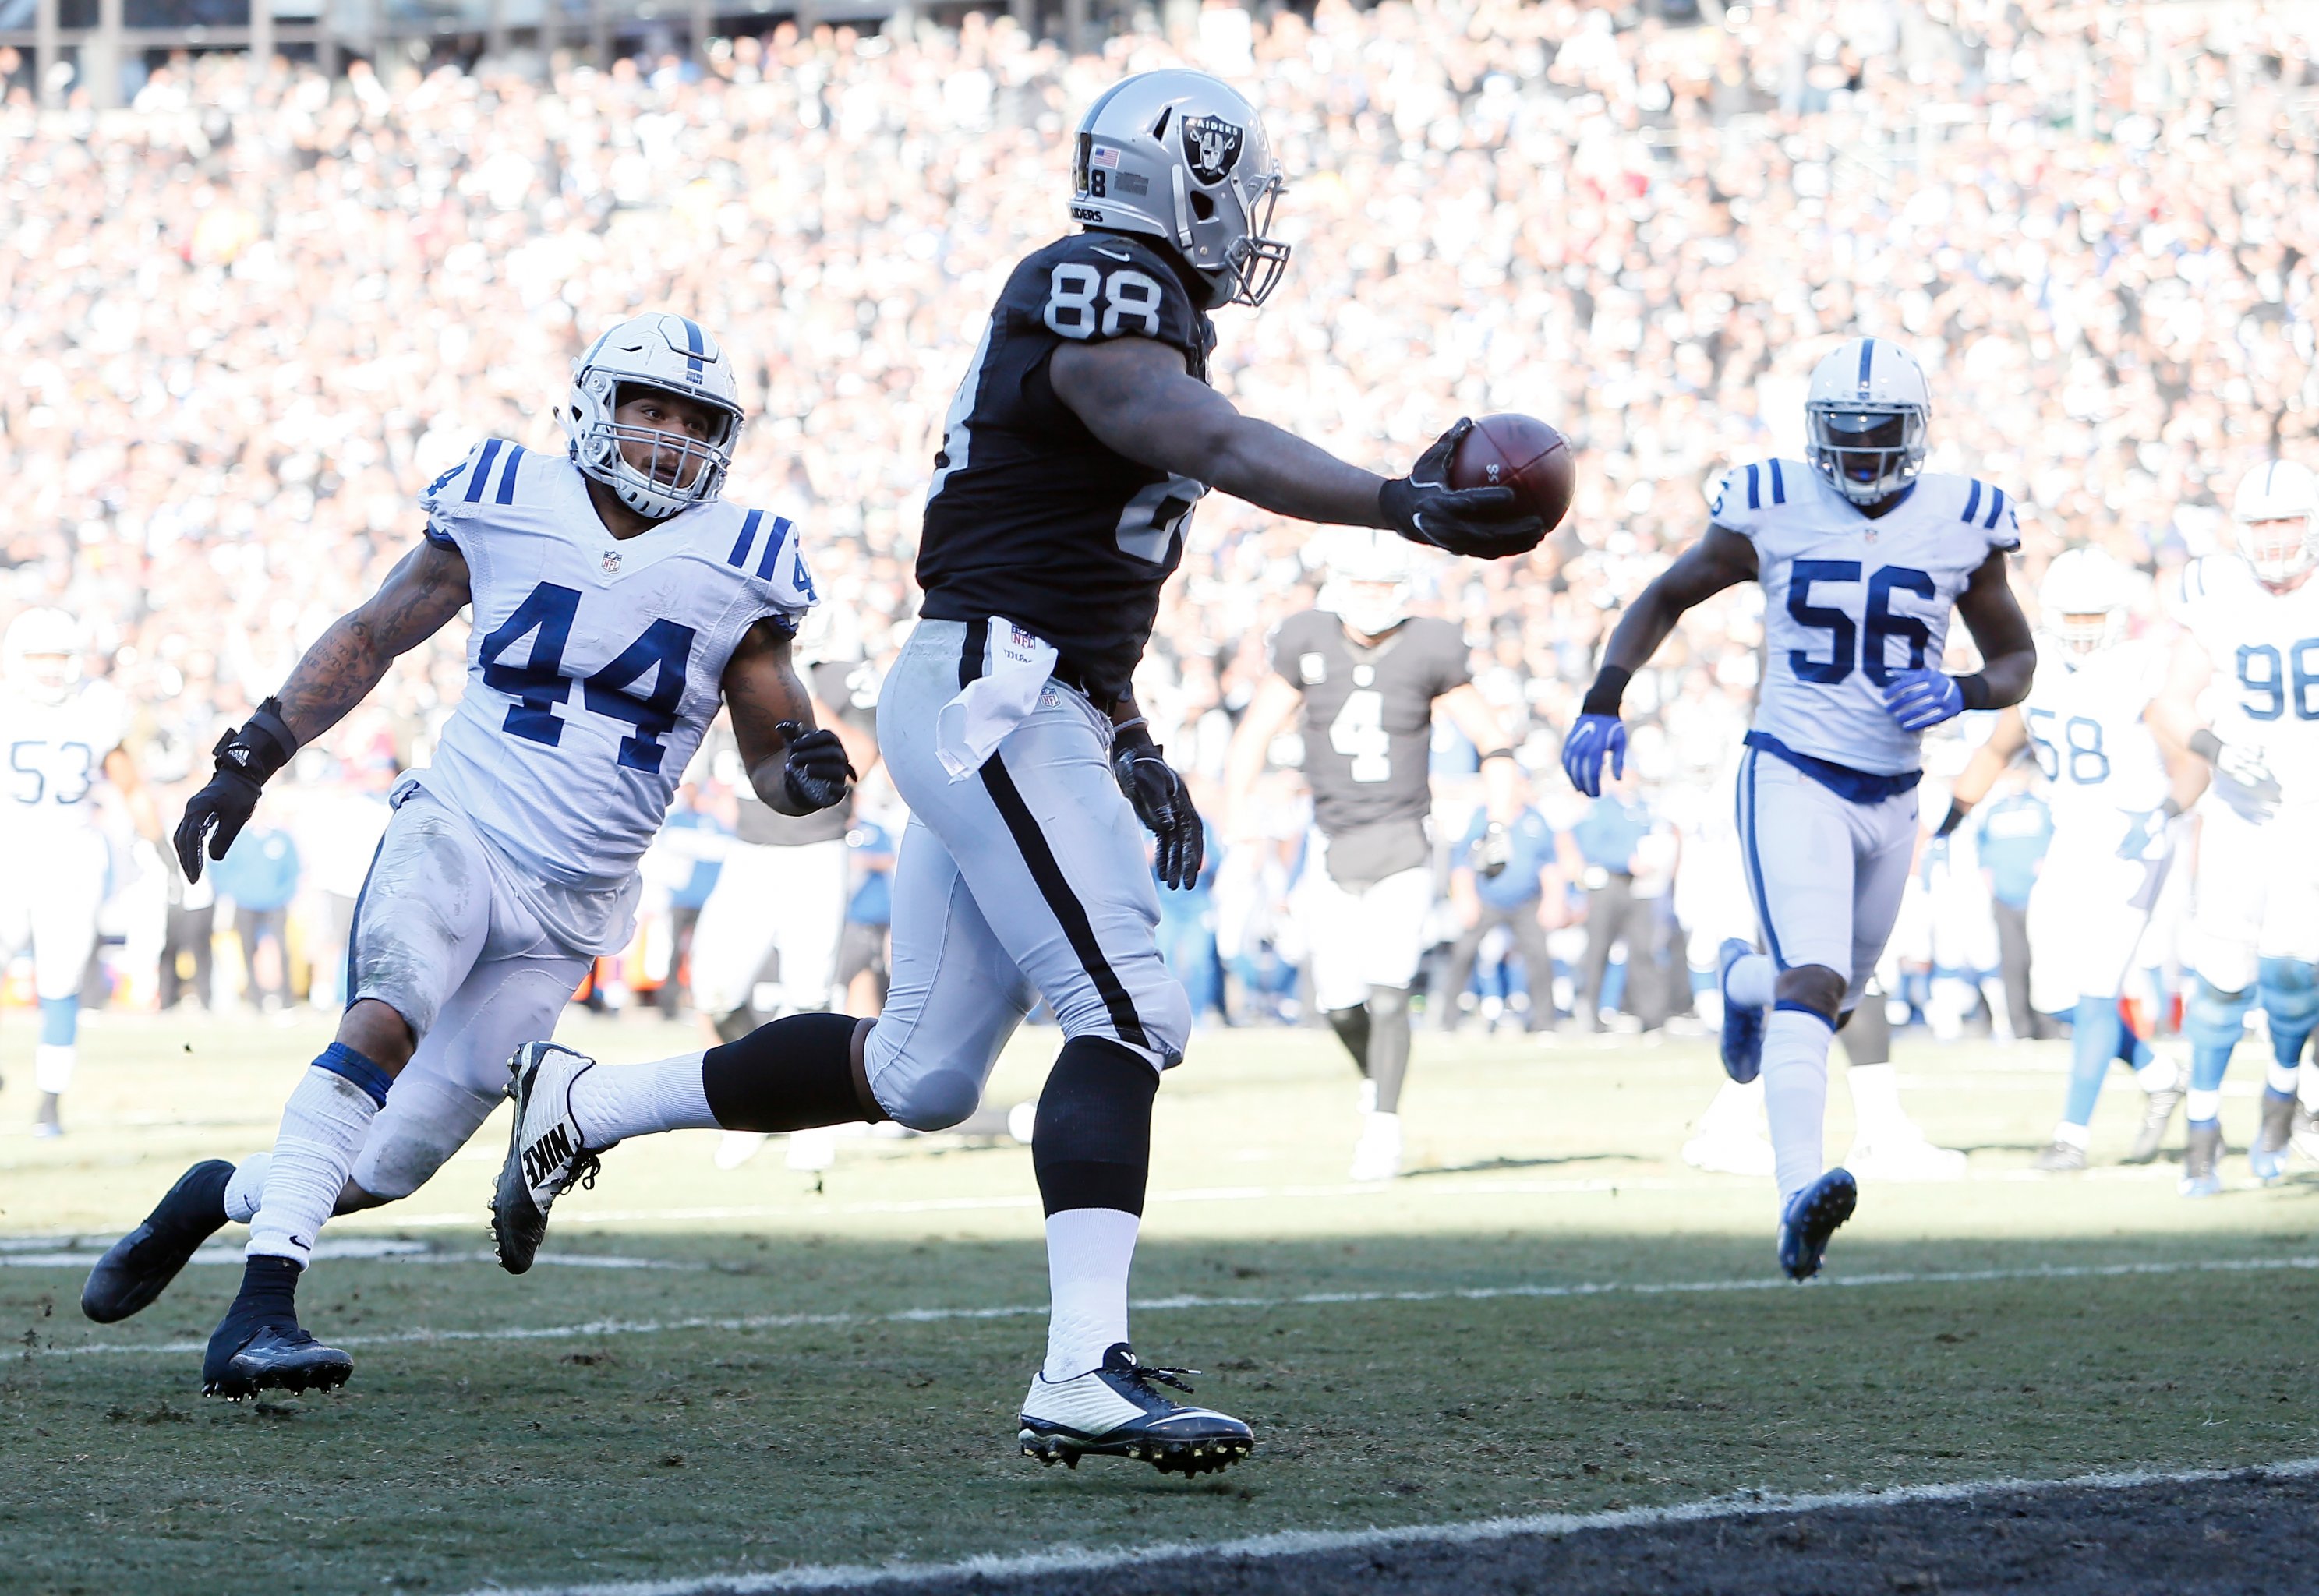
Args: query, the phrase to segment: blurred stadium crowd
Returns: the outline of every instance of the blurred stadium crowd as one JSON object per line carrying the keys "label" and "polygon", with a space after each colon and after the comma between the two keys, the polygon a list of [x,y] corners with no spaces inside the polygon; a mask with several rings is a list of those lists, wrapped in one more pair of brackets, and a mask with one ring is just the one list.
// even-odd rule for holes
{"label": "blurred stadium crowd", "polygon": [[[1579,446],[1581,559],[1550,581],[1521,563],[1431,568],[1422,607],[1465,627],[1476,673],[1538,776],[1515,881],[1556,935],[1559,1006],[1595,1021],[1584,922],[1634,946],[1626,1004],[1652,1024],[1688,1004],[1677,925],[1728,920],[1737,879],[1710,879],[1718,782],[1747,713],[1761,631],[1753,586],[1710,602],[1628,694],[1638,784],[1594,812],[1549,771],[1609,620],[1704,522],[1705,491],[1731,462],[1800,450],[1804,374],[1833,339],[1857,331],[1905,339],[1935,378],[1935,468],[2007,483],[2022,505],[2024,594],[2062,546],[2097,543],[2153,579],[2228,535],[2222,503],[2249,463],[2312,451],[2319,160],[2319,10],[2296,5],[2053,5],[2042,0],[1817,0],[1715,7],[1689,27],[1567,3],[1321,0],[1309,13],[1211,5],[1176,36],[1137,31],[1076,59],[1002,18],[731,40],[703,71],[671,59],[552,75],[356,66],[340,80],[221,55],[157,68],[126,112],[36,113],[14,52],[0,49],[0,464],[14,486],[0,537],[0,614],[53,602],[83,618],[91,657],[139,706],[131,747],[170,817],[211,746],[417,539],[416,492],[485,434],[552,448],[569,362],[589,335],[638,308],[677,308],[713,326],[735,355],[753,416],[727,493],[799,518],[827,605],[808,643],[865,705],[913,610],[910,554],[938,424],[1006,271],[1063,228],[1070,125],[1120,73],[1187,59],[1248,89],[1290,172],[1290,280],[1262,313],[1224,312],[1216,382],[1240,403],[1367,464],[1397,468],[1455,415],[1517,410],[1554,420]],[[420,763],[463,680],[464,628],[453,627],[295,768],[217,881],[255,949],[249,995],[334,1002],[333,951],[399,768]],[[1211,499],[1163,612],[1140,695],[1172,756],[1215,792],[1234,716],[1261,679],[1269,626],[1312,601],[1322,574],[1305,529]],[[1294,1008],[1296,939],[1276,914],[1302,827],[1290,746],[1254,832],[1170,917],[1195,990],[1243,1020]],[[125,1003],[209,989],[194,965],[221,925],[123,828],[108,963]],[[1474,751],[1445,731],[1438,749],[1445,943],[1475,911],[1474,855]],[[657,901],[681,913],[706,886],[691,849],[660,861]],[[669,966],[670,918],[606,987],[647,986]],[[1547,1019],[1487,972],[1464,1005]],[[704,770],[689,825],[715,831],[732,795]],[[1967,920],[2010,893],[2018,861],[2000,848]]]}

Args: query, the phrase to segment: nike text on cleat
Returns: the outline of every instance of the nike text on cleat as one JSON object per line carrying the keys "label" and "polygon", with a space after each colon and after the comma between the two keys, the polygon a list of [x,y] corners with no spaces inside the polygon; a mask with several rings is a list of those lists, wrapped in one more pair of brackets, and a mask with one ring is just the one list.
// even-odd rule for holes
{"label": "nike text on cleat", "polygon": [[1736,1004],[1728,991],[1728,977],[1736,960],[1755,951],[1748,944],[1736,938],[1724,941],[1718,952],[1718,987],[1722,995],[1722,1015],[1719,1043],[1720,1059],[1729,1078],[1742,1086],[1755,1079],[1760,1071],[1765,1015],[1762,1006]]}
{"label": "nike text on cleat", "polygon": [[2080,1172],[2088,1167],[2087,1150],[2071,1142],[2055,1140],[2039,1153],[2032,1167],[2040,1172],[2059,1174]]}
{"label": "nike text on cleat", "polygon": [[212,1337],[203,1363],[203,1393],[239,1402],[264,1391],[332,1390],[345,1384],[353,1371],[352,1358],[342,1350],[322,1345],[294,1322],[238,1321],[230,1315]]}
{"label": "nike text on cleat", "polygon": [[2122,1161],[2126,1165],[2145,1166],[2157,1160],[2171,1116],[2186,1098],[2181,1089],[2167,1089],[2147,1093],[2143,1118],[2131,1150]]}
{"label": "nike text on cleat", "polygon": [[531,1267],[546,1231],[549,1208],[574,1182],[591,1187],[600,1167],[598,1150],[586,1147],[570,1106],[573,1084],[595,1064],[591,1058],[551,1042],[535,1041],[519,1048],[510,1060],[510,1094],[515,1103],[510,1143],[492,1202],[492,1226],[499,1261],[507,1273],[522,1274]]}
{"label": "nike text on cleat", "polygon": [[1192,1388],[1179,1376],[1197,1372],[1141,1366],[1126,1342],[1107,1348],[1100,1367],[1056,1383],[1035,1375],[1022,1411],[1018,1438],[1024,1456],[1076,1467],[1079,1457],[1089,1454],[1127,1457],[1150,1463],[1162,1472],[1194,1475],[1223,1469],[1248,1456],[1255,1445],[1252,1431],[1245,1422],[1214,1410],[1177,1403],[1160,1390],[1161,1384],[1189,1393]]}
{"label": "nike text on cleat", "polygon": [[1788,1205],[1780,1228],[1779,1254],[1782,1267],[1793,1280],[1804,1281],[1819,1273],[1827,1242],[1834,1233],[1854,1213],[1857,1199],[1857,1186],[1851,1173],[1843,1168],[1832,1168],[1797,1195]]}
{"label": "nike text on cleat", "polygon": [[203,1242],[226,1222],[222,1196],[235,1166],[214,1159],[193,1166],[176,1182],[144,1222],[109,1248],[91,1271],[80,1299],[86,1317],[99,1323],[113,1323],[137,1313],[158,1298]]}
{"label": "nike text on cleat", "polygon": [[2294,1097],[2266,1094],[2262,1102],[2260,1125],[2248,1155],[2251,1174],[2258,1180],[2268,1185],[2285,1177],[2296,1102]]}
{"label": "nike text on cleat", "polygon": [[2218,1122],[2203,1124],[2192,1123],[2187,1138],[2182,1173],[2177,1193],[2183,1197],[2204,1197],[2218,1195],[2223,1188],[2218,1168],[2226,1150]]}

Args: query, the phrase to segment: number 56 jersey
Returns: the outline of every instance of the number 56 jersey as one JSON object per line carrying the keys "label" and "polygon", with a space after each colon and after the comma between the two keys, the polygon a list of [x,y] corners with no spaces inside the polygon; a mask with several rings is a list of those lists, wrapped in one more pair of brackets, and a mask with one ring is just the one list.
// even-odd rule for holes
{"label": "number 56 jersey", "polygon": [[1920,475],[1902,502],[1875,519],[1865,516],[1803,462],[1776,459],[1736,469],[1724,479],[1711,507],[1712,522],[1753,542],[1764,598],[1765,662],[1755,729],[1795,753],[1873,775],[1899,775],[1919,770],[1918,735],[1901,731],[1885,708],[1882,692],[1894,672],[1940,664],[1955,600],[1992,550],[2012,551],[2019,546],[2013,501],[2006,492],[1976,480],[1947,474]]}
{"label": "number 56 jersey", "polygon": [[557,885],[597,892],[625,885],[663,821],[683,772],[721,701],[721,675],[744,632],[769,617],[792,633],[816,595],[790,520],[719,500],[693,507],[627,540],[614,539],[595,510],[580,472],[569,462],[494,438],[435,482],[424,496],[428,540],[465,556],[473,601],[465,695],[446,725],[420,786],[464,815],[507,856]]}

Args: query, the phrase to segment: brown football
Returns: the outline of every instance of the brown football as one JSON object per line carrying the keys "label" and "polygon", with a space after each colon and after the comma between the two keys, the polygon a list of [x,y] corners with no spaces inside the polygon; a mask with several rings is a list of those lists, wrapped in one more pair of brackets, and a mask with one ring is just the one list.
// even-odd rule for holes
{"label": "brown football", "polygon": [[1481,417],[1459,445],[1449,466],[1450,486],[1462,489],[1506,485],[1526,499],[1551,532],[1566,515],[1575,491],[1575,467],[1568,442],[1555,428],[1529,416],[1508,413]]}

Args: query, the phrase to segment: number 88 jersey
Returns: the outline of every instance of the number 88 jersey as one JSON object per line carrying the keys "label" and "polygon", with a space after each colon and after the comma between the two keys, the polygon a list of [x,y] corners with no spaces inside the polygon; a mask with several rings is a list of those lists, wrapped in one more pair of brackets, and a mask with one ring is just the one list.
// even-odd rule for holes
{"label": "number 88 jersey", "polygon": [[1940,665],[1955,600],[1992,551],[2018,547],[2013,502],[2005,491],[1973,479],[1933,473],[1918,477],[1902,501],[1880,518],[1869,518],[1800,461],[1777,459],[1737,468],[1725,478],[1711,506],[1712,522],[1753,542],[1764,600],[1765,661],[1754,728],[1792,751],[1863,772],[1896,776],[1920,769],[1918,735],[1901,731],[1884,707],[1883,691],[1894,671]]}
{"label": "number 88 jersey", "polygon": [[2164,685],[2165,649],[2153,639],[2118,642],[2087,655],[2072,655],[2062,644],[2041,636],[2035,676],[2023,709],[2032,753],[2047,782],[2046,794],[2058,846],[2074,845],[2112,853],[2125,838],[2134,816],[2146,816],[2165,802],[2170,785],[2162,756],[2143,715]]}
{"label": "number 88 jersey", "polygon": [[1123,235],[1082,232],[1025,257],[1008,278],[948,413],[927,500],[917,570],[928,618],[972,621],[1001,616],[1058,646],[1064,676],[1113,695],[1123,692],[1155,619],[1160,587],[1180,561],[1185,527],[1206,485],[1130,461],[1101,442],[1052,390],[1048,362],[1062,345],[1145,338],[1182,352],[1189,374],[1205,381],[1214,332],[1174,266],[1148,243]]}
{"label": "number 88 jersey", "polygon": [[2212,682],[2199,705],[2223,743],[2256,751],[2281,785],[2285,802],[2319,802],[2319,580],[2307,578],[2289,592],[2277,592],[2253,580],[2251,573],[2242,581],[2213,583],[2185,598],[2179,618],[2206,653],[2212,666]]}

